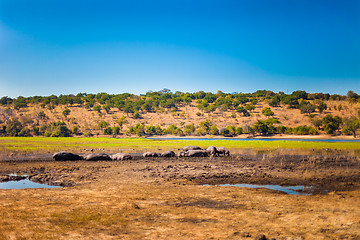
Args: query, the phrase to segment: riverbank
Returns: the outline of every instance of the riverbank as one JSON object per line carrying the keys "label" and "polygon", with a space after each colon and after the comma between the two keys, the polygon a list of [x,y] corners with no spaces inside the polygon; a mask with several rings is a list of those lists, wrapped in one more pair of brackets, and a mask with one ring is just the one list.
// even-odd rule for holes
{"label": "riverbank", "polygon": [[242,134],[234,137],[227,137],[216,135],[194,136],[183,136],[167,135],[155,136],[157,135],[146,137],[147,138],[156,139],[167,138],[172,139],[170,138],[183,139],[217,139],[221,140],[230,139],[228,140],[235,139],[281,139],[285,140],[290,139],[312,139],[327,140],[325,139],[334,140],[356,140],[360,141],[359,137],[355,138],[352,136],[347,135],[349,136],[344,135],[334,136],[325,134],[319,135],[297,135],[283,134],[279,134],[268,136],[263,136],[259,135],[255,136],[251,136],[246,134]]}

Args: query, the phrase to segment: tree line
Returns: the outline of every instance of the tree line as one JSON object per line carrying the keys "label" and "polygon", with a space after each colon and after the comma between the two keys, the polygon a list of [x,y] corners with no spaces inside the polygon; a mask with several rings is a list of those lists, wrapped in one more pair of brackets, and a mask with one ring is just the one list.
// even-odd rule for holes
{"label": "tree line", "polygon": [[[87,109],[100,112],[103,110],[108,113],[112,108],[116,108],[128,114],[135,114],[141,112],[154,112],[160,109],[171,109],[175,111],[178,107],[195,103],[198,108],[206,112],[212,112],[219,108],[220,111],[235,110],[245,116],[249,116],[257,103],[266,100],[268,101],[271,107],[276,107],[282,104],[290,108],[298,108],[304,113],[309,114],[313,112],[317,109],[321,112],[327,108],[326,104],[322,101],[332,100],[336,101],[347,100],[352,103],[360,102],[360,95],[350,90],[346,95],[315,93],[308,93],[304,91],[295,91],[289,95],[282,92],[275,93],[268,90],[259,90],[253,93],[224,93],[220,91],[215,93],[200,91],[194,93],[172,92],[168,89],[164,89],[160,91],[150,91],[145,94],[136,95],[128,93],[116,94],[99,93],[95,94],[79,93],[76,95],[62,95],[58,96],[54,95],[43,97],[44,96],[22,97],[12,98],[5,96],[0,99],[0,105],[10,107],[19,110],[26,107],[30,104],[39,104],[44,108],[52,109],[59,105],[71,106],[76,105],[82,106]],[[309,100],[316,100],[317,104],[310,103]]]}

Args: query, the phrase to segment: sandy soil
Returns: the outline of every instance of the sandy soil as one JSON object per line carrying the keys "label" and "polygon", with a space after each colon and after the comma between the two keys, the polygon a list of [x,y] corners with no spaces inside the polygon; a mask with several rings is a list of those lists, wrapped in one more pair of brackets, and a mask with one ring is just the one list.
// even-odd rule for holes
{"label": "sandy soil", "polygon": [[[356,157],[337,155],[296,155],[292,154],[272,155],[261,154],[253,155],[240,154],[229,157],[165,159],[161,158],[151,158],[145,159],[137,157],[130,161],[98,162],[77,161],[73,162],[54,162],[45,154],[41,160],[31,161],[0,161],[0,181],[8,181],[10,173],[27,174],[31,180],[66,187],[59,189],[38,189],[0,190],[0,239],[360,239],[360,160]],[[221,183],[249,183],[314,186],[311,195],[297,196],[271,190],[215,186]]]}

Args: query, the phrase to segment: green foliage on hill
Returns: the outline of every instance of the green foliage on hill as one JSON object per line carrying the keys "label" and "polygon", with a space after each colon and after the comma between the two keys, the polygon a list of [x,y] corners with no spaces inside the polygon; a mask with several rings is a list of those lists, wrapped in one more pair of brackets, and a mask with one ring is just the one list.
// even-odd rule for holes
{"label": "green foliage on hill", "polygon": [[[301,108],[301,101],[305,101],[302,106],[307,114],[312,111],[313,106],[307,106],[306,100],[347,100],[352,103],[360,101],[360,95],[357,94],[350,90],[347,95],[315,93],[308,93],[304,91],[295,91],[289,95],[282,92],[277,93],[267,90],[259,90],[253,93],[224,93],[220,91],[214,93],[201,91],[192,93],[172,92],[168,89],[158,91],[150,91],[145,94],[136,95],[128,93],[114,94],[101,93],[95,94],[79,93],[76,95],[63,95],[57,96],[53,95],[43,97],[39,96],[29,97],[26,98],[21,96],[13,99],[5,96],[0,99],[0,105],[5,106],[12,106],[16,109],[26,108],[30,103],[40,104],[43,108],[47,108],[51,109],[59,105],[63,105],[70,106],[75,105],[82,106],[89,110],[92,109],[100,113],[102,108],[108,113],[111,108],[116,108],[127,113],[132,113],[141,111],[148,112],[153,112],[159,109],[170,109],[189,104],[196,101],[200,110],[208,112],[214,111],[217,109],[224,111],[229,109],[236,110],[246,116],[253,110],[255,105],[259,102],[268,101],[269,105],[273,107],[281,106],[280,104],[286,105],[290,108]],[[321,111],[327,108],[322,104],[318,104],[317,108]],[[306,111],[306,107],[312,108]]]}

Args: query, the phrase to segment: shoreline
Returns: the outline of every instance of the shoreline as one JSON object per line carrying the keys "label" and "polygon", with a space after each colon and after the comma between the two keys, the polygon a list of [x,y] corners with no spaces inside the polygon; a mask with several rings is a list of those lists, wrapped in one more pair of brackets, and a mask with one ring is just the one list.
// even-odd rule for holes
{"label": "shoreline", "polygon": [[216,135],[217,136],[212,135],[198,136],[184,136],[168,135],[164,135],[158,136],[160,135],[150,136],[145,137],[143,138],[159,139],[166,138],[187,139],[216,139],[221,140],[242,139],[260,139],[258,140],[265,139],[277,139],[290,140],[297,139],[302,140],[300,139],[313,140],[360,140],[359,137],[355,138],[352,136],[340,136],[318,135],[289,135],[285,134],[268,136],[259,136],[249,137],[249,135],[242,134],[242,135],[234,137],[227,137]]}

